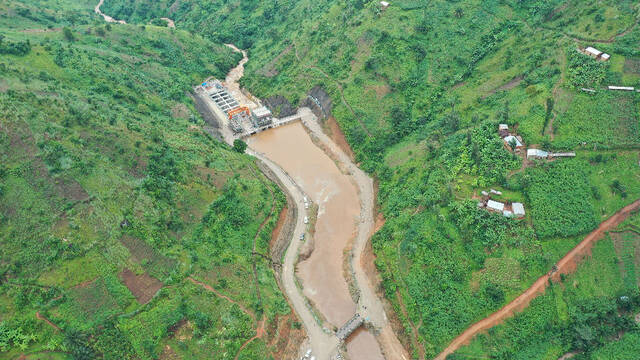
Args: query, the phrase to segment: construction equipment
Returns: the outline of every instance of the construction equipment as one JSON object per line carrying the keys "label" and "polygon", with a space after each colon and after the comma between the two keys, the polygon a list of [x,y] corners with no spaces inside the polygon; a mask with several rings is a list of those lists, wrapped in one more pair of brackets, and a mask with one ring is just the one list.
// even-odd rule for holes
{"label": "construction equipment", "polygon": [[250,110],[246,107],[238,107],[228,111],[228,116],[229,120],[233,119],[233,117],[244,112],[245,114],[246,112],[246,116],[249,117],[251,116]]}

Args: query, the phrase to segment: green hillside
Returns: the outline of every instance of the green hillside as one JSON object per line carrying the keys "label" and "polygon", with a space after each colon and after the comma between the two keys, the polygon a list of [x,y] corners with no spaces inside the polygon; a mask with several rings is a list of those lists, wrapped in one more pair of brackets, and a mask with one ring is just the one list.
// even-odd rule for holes
{"label": "green hillside", "polygon": [[[51,359],[77,359],[236,358],[273,358],[278,330],[294,326],[287,303],[278,288],[269,262],[251,253],[268,254],[271,232],[285,201],[283,194],[259,172],[252,158],[236,152],[208,135],[188,93],[201,79],[213,75],[221,78],[240,58],[228,48],[183,31],[151,26],[107,25],[93,13],[93,3],[70,1],[10,1],[0,3],[0,358]],[[267,332],[240,351],[241,346],[254,336],[262,318]],[[201,283],[228,297],[222,298]]]}
{"label": "green hillside", "polygon": [[504,324],[496,326],[447,359],[489,358],[494,359],[556,359],[569,352],[576,354],[575,359],[634,359],[640,351],[640,328],[635,320],[640,311],[640,293],[638,289],[640,282],[640,269],[636,269],[640,260],[640,215],[636,214],[594,247],[591,257],[578,267],[575,273],[562,278],[561,282],[550,287],[544,295],[534,300],[528,308]]}
{"label": "green hillside", "polygon": [[[4,335],[13,355],[24,341],[28,350],[70,348],[81,339],[127,339],[121,352],[149,358],[176,340],[167,334],[187,318],[195,336],[172,350],[222,348],[224,358],[233,357],[242,343],[254,334],[255,322],[240,309],[184,281],[188,274],[240,300],[258,316],[263,312],[270,318],[289,312],[266,263],[259,263],[262,305],[250,283],[251,240],[274,201],[278,210],[284,201],[273,187],[273,199],[249,160],[212,141],[200,130],[201,122],[184,92],[202,76],[223,73],[238,58],[211,42],[236,44],[250,53],[243,85],[260,98],[282,95],[295,105],[303,105],[310,90],[319,85],[332,99],[332,111],[362,167],[379,180],[379,206],[387,222],[372,239],[385,294],[400,321],[399,335],[414,358],[432,358],[465,328],[514,299],[605,218],[640,197],[640,93],[607,91],[607,85],[640,87],[640,5],[632,0],[397,0],[384,10],[373,0],[316,1],[200,0],[105,0],[103,12],[135,24],[148,24],[161,17],[174,19],[178,28],[202,36],[150,26],[114,26],[108,31],[90,12],[94,4],[38,1],[0,3],[0,29],[5,36],[0,48],[0,91],[3,120],[3,162],[1,219],[3,288],[3,334],[16,334],[17,324],[28,322],[17,335]],[[586,283],[576,295],[560,283],[512,323],[524,325],[515,335],[509,322],[460,354],[512,358],[525,340],[536,341],[530,356],[580,350],[597,359],[634,350],[635,331],[628,331],[620,342],[612,342],[615,330],[629,330],[629,322],[594,329],[586,317],[614,322],[620,292],[630,281],[613,274],[611,241],[597,246],[595,256],[572,277]],[[553,151],[576,151],[576,158],[531,162],[507,150],[497,130],[504,122],[530,146]],[[148,305],[137,305],[121,280],[124,268],[154,277],[166,285]],[[477,208],[477,198],[491,188],[503,193],[494,200],[524,202],[527,216],[519,221]],[[597,61],[576,50],[590,45],[612,55],[608,62]],[[588,277],[601,265],[612,284],[599,288]],[[247,357],[261,358],[267,345],[262,339],[251,343]],[[58,333],[34,317],[37,310],[65,329]],[[158,332],[138,337],[142,323],[151,323]],[[91,325],[116,321],[104,331],[93,334]],[[69,281],[65,274],[81,268],[86,275]],[[577,344],[571,336],[590,333],[593,337]],[[97,340],[91,352],[110,348]],[[99,308],[77,299],[101,300]],[[92,310],[89,324],[77,320]],[[73,42],[66,38],[61,27],[69,27]],[[131,225],[119,228],[125,218]]]}
{"label": "green hillside", "polygon": [[[332,98],[332,111],[362,167],[379,179],[379,203],[387,223],[373,238],[377,266],[384,280],[384,291],[402,322],[401,336],[414,357],[432,357],[467,327],[517,296],[601,221],[640,196],[638,153],[640,146],[640,96],[636,93],[606,91],[608,85],[640,86],[640,8],[635,1],[549,0],[474,0],[392,1],[388,9],[381,9],[378,1],[189,1],[107,0],[104,10],[115,17],[142,23],[168,15],[179,26],[220,42],[230,42],[248,50],[250,59],[243,83],[253,94],[263,98],[281,94],[296,106],[304,102],[311,88],[320,85]],[[543,163],[528,162],[506,150],[497,132],[498,123],[507,123],[529,145],[549,150],[578,152],[576,158]],[[499,200],[524,202],[527,213],[525,220],[513,220],[478,209],[472,198],[492,188],[503,192]],[[612,55],[609,62],[599,62],[576,50],[590,45]]]}

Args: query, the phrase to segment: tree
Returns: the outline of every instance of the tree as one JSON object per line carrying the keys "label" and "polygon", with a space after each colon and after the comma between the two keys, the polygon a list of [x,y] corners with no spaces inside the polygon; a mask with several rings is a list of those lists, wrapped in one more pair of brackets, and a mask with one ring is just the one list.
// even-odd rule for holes
{"label": "tree", "polygon": [[455,17],[460,18],[464,16],[464,12],[462,8],[459,7],[455,9],[454,14]]}
{"label": "tree", "polygon": [[72,31],[68,27],[64,27],[63,30],[63,34],[66,40],[70,42],[71,42],[75,41],[75,37]]}
{"label": "tree", "polygon": [[243,141],[240,139],[236,139],[233,144],[233,148],[236,152],[240,153],[244,153],[247,147],[247,144]]}

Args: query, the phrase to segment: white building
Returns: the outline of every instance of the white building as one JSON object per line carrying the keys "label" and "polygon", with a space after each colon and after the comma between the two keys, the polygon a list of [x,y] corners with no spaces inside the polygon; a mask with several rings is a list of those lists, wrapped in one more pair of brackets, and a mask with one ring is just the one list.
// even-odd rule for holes
{"label": "white building", "polygon": [[512,207],[513,213],[514,214],[518,217],[523,217],[525,216],[525,212],[524,207],[522,203],[514,202],[516,203],[512,203]]}
{"label": "white building", "polygon": [[501,212],[505,211],[504,210],[504,203],[499,202],[492,200],[488,200],[487,203],[487,208],[490,210]]}
{"label": "white building", "polygon": [[599,50],[589,46],[583,50],[583,53],[592,57],[598,60],[606,61],[610,59],[610,55]]}
{"label": "white building", "polygon": [[527,149],[527,159],[528,159],[535,158],[533,159],[547,158],[549,155],[549,153],[543,150],[530,148],[531,149]]}

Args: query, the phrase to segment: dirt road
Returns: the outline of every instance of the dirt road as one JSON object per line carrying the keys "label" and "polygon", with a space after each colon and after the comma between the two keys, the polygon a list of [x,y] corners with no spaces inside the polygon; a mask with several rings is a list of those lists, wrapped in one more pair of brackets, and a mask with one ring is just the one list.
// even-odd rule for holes
{"label": "dirt road", "polygon": [[561,274],[566,274],[575,271],[577,265],[585,256],[589,255],[595,242],[602,238],[605,232],[614,229],[635,211],[640,210],[640,200],[637,200],[619,211],[599,225],[599,227],[590,233],[574,248],[561,259],[556,265],[557,270],[541,277],[528,289],[514,300],[486,318],[474,324],[453,340],[447,348],[434,359],[439,360],[445,360],[446,356],[454,352],[461,346],[470,342],[475,335],[503,322],[506,319],[514,315],[515,312],[521,311],[528,306],[532,299],[544,292],[548,284],[550,278],[555,281],[559,280]]}

